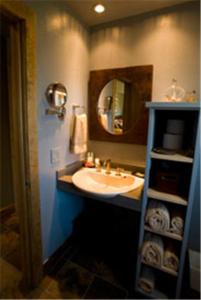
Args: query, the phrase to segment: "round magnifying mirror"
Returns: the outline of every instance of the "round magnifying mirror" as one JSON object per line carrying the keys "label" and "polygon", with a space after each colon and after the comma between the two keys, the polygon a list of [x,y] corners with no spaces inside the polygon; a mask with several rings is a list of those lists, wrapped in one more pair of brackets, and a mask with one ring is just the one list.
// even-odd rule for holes
{"label": "round magnifying mirror", "polygon": [[129,129],[127,119],[126,121],[127,102],[126,98],[128,98],[129,93],[129,85],[122,81],[118,79],[113,79],[106,84],[102,90],[99,97],[98,102],[97,111],[99,120],[104,129],[108,132],[115,135],[121,135]]}
{"label": "round magnifying mirror", "polygon": [[46,97],[48,102],[50,106],[56,109],[63,108],[65,105],[67,101],[67,92],[66,88],[63,84],[59,83],[53,83],[49,85],[46,91]]}

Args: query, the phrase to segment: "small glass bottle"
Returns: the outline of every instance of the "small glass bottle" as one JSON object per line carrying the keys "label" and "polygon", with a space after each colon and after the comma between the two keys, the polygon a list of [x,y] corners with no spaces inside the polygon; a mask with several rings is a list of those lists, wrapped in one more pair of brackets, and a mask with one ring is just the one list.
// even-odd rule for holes
{"label": "small glass bottle", "polygon": [[197,98],[196,91],[194,90],[189,94],[189,98],[188,96],[187,101],[193,103],[197,102]]}
{"label": "small glass bottle", "polygon": [[166,101],[175,102],[179,102],[184,101],[185,94],[185,90],[182,87],[178,86],[177,81],[176,79],[172,79],[172,83],[171,85],[167,90],[165,94],[165,99]]}

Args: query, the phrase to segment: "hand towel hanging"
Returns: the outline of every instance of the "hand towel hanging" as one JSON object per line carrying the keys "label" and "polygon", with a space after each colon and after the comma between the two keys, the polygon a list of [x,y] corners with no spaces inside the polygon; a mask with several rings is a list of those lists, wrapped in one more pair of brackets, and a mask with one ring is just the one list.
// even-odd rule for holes
{"label": "hand towel hanging", "polygon": [[70,150],[72,153],[79,154],[83,153],[87,151],[87,118],[86,114],[79,114],[81,115],[76,115],[74,116],[73,125],[73,131],[70,143]]}

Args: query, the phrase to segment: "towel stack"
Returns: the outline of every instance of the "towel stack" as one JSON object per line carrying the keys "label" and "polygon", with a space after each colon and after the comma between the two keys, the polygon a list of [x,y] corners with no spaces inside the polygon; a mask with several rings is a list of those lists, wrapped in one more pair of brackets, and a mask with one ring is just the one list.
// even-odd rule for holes
{"label": "towel stack", "polygon": [[182,214],[180,211],[174,211],[171,216],[171,226],[170,231],[175,234],[182,236],[183,232],[184,222]]}
{"label": "towel stack", "polygon": [[146,263],[160,267],[162,266],[163,262],[164,245],[163,242],[162,238],[155,235],[154,235],[147,233],[145,236],[145,238],[142,249],[142,258],[145,263]]}
{"label": "towel stack", "polygon": [[157,232],[171,232],[180,236],[182,236],[183,232],[184,223],[182,214],[179,210],[175,211],[170,214],[170,213],[166,205],[158,201],[151,200],[148,205],[147,212],[145,218],[145,223],[148,224],[151,229]]}
{"label": "towel stack", "polygon": [[157,201],[150,201],[148,207],[146,217],[145,216],[145,221],[150,227],[151,228],[156,231],[160,231],[165,232],[163,231],[168,231],[170,227],[170,215],[168,210],[166,206],[163,204]]}
{"label": "towel stack", "polygon": [[165,250],[164,255],[164,266],[174,271],[177,271],[179,266],[179,261],[178,257],[175,252],[174,247],[173,249],[172,245],[168,245]]}
{"label": "towel stack", "polygon": [[153,291],[155,287],[155,279],[153,271],[149,268],[143,267],[141,275],[139,279],[139,280],[138,284],[139,288],[148,293],[154,292]]}
{"label": "towel stack", "polygon": [[161,267],[165,266],[167,268],[171,270],[176,271],[178,270],[179,262],[179,260],[174,248],[170,247],[172,246],[165,247],[162,238],[152,234],[146,232],[141,254],[143,262],[157,267]]}

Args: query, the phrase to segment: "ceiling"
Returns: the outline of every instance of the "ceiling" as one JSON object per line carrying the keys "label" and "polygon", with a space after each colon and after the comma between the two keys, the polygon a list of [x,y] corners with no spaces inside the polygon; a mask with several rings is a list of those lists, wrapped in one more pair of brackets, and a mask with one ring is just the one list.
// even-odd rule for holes
{"label": "ceiling", "polygon": [[[186,2],[189,2],[189,0],[65,0],[68,6],[75,15],[84,23],[89,27],[125,18],[135,15],[163,8],[172,6]],[[102,14],[98,14],[93,11],[93,6],[98,3],[104,4],[106,8],[105,12]]]}

